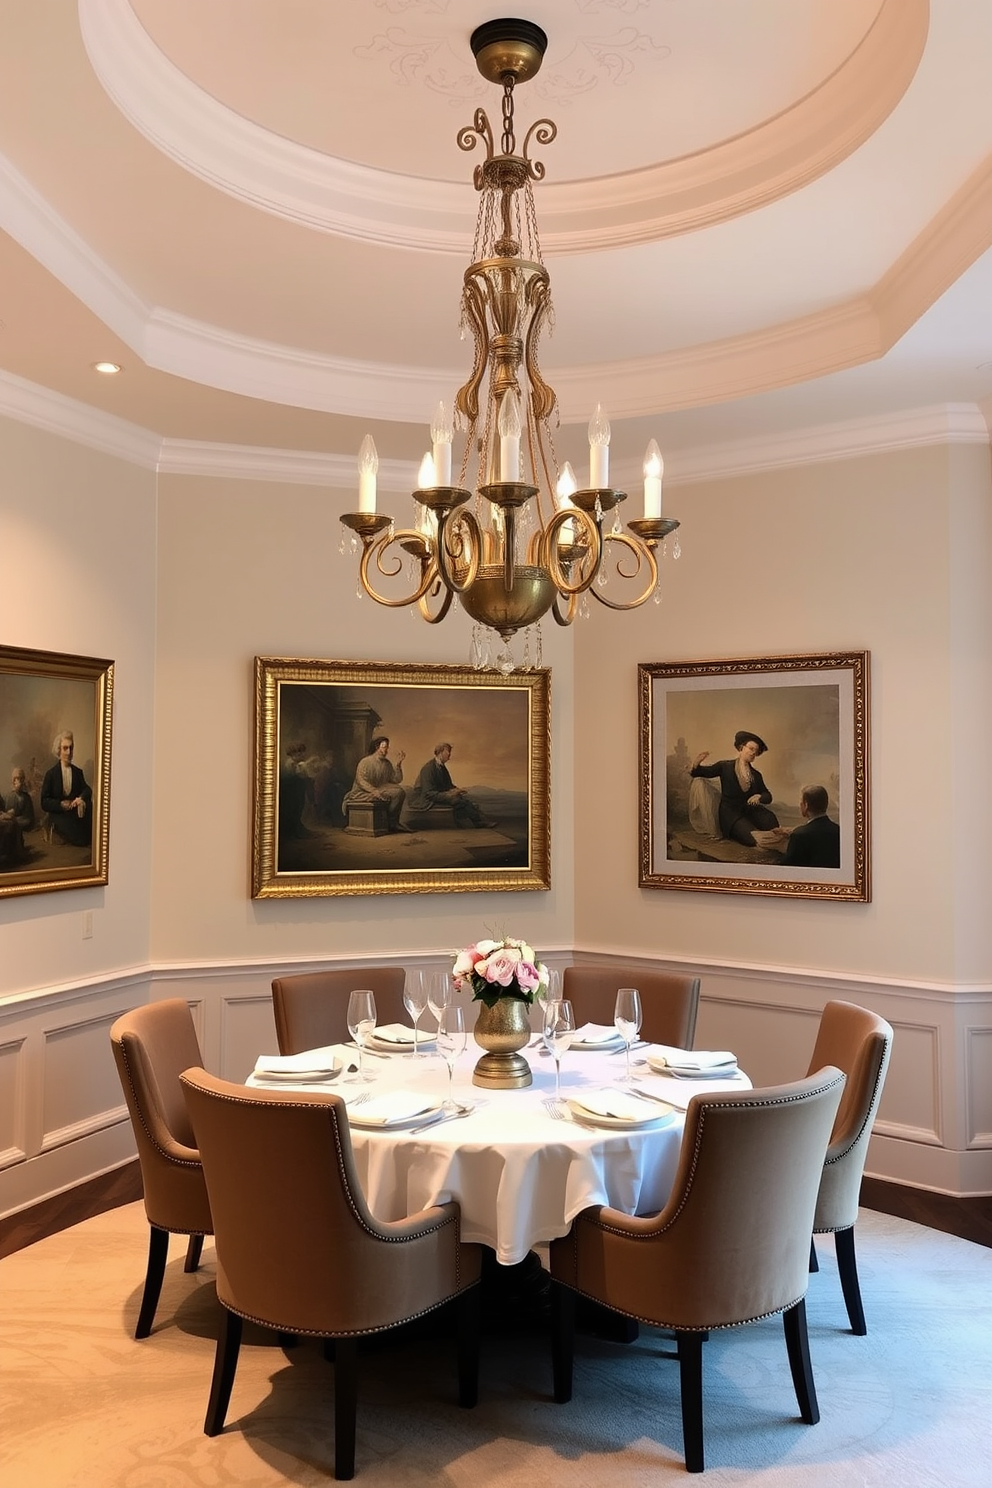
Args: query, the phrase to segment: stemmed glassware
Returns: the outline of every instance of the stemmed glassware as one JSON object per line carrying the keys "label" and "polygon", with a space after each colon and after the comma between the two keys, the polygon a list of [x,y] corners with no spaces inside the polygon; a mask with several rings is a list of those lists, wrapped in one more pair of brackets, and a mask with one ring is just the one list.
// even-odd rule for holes
{"label": "stemmed glassware", "polygon": [[560,998],[548,999],[544,1010],[543,1035],[546,1045],[554,1057],[556,1073],[555,1100],[559,1100],[561,1095],[560,1084],[560,1064],[562,1054],[570,1047],[576,1031],[576,1026],[571,1002]]}
{"label": "stemmed glassware", "polygon": [[560,970],[556,968],[548,968],[548,974],[549,980],[546,988],[542,986],[538,991],[537,999],[543,1010],[549,1002],[562,999],[562,975]]}
{"label": "stemmed glassware", "polygon": [[349,1031],[357,1047],[359,1060],[358,1080],[370,1080],[372,1076],[366,1076],[364,1069],[364,1047],[366,1041],[374,1031],[376,1024],[376,1009],[374,995],[371,990],[353,990],[349,996],[347,1019]]}
{"label": "stemmed glassware", "polygon": [[435,1017],[440,1028],[443,1012],[450,1002],[452,993],[451,983],[447,975],[442,972],[432,972],[430,976],[428,995],[428,1007]]}
{"label": "stemmed glassware", "polygon": [[443,1104],[444,1111],[450,1111],[457,1109],[453,1096],[453,1077],[455,1064],[459,1055],[465,1051],[467,1043],[467,1032],[464,1006],[459,1003],[449,1001],[441,1010],[439,1017],[437,1040],[438,1049],[445,1061],[448,1069],[448,1085],[447,1096]]}
{"label": "stemmed glassware", "polygon": [[630,1068],[630,1049],[640,1030],[642,1014],[639,992],[636,988],[621,988],[617,991],[614,1020],[616,1029],[625,1042],[626,1071],[622,1083],[634,1083]]}
{"label": "stemmed glassware", "polygon": [[430,973],[422,970],[413,970],[406,973],[403,999],[405,1007],[411,1018],[414,1030],[414,1047],[412,1057],[419,1057],[419,1019],[423,1014],[428,1004],[428,990]]}

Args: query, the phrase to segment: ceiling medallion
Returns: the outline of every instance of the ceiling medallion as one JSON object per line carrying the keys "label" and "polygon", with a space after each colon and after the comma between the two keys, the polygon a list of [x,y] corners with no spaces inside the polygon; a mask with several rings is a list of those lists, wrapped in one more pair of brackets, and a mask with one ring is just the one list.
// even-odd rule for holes
{"label": "ceiling medallion", "polygon": [[[540,334],[553,317],[549,276],[542,259],[531,184],[544,178],[544,164],[531,157],[531,144],[551,144],[558,131],[549,118],[531,124],[518,155],[514,124],[514,87],[538,73],[548,41],[540,27],[522,20],[495,20],[477,28],[470,41],[481,75],[502,87],[502,127],[498,153],[488,117],[481,107],[457,138],[463,151],[484,143],[487,157],[474,168],[474,186],[481,196],[473,252],[462,289],[462,329],[475,343],[470,376],[454,397],[454,413],[439,403],[431,427],[432,451],[424,457],[417,482],[415,526],[397,529],[391,516],[376,511],[377,452],[368,435],[359,454],[359,510],[340,517],[353,536],[341,546],[360,555],[359,590],[386,607],[416,606],[431,624],[445,619],[455,596],[474,621],[471,662],[508,672],[515,667],[510,638],[525,632],[523,665],[541,665],[540,620],[549,613],[563,627],[589,610],[588,595],[614,610],[630,610],[660,595],[657,549],[680,524],[661,515],[663,461],[653,439],[644,458],[644,514],[621,527],[618,509],[627,494],[609,486],[610,425],[598,404],[589,425],[589,485],[579,490],[569,463],[559,467],[551,431],[557,419],[557,396],[541,375],[538,356]],[[456,427],[465,435],[458,484],[452,484],[452,450]],[[504,644],[493,661],[488,631],[497,632]],[[399,594],[379,590],[382,579],[404,585]],[[474,465],[475,493],[465,485]]]}

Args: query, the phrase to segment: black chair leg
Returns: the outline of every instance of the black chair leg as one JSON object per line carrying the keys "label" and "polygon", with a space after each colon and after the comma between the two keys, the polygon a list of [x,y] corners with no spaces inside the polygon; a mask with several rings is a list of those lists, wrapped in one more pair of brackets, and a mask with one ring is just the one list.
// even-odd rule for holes
{"label": "black chair leg", "polygon": [[459,1404],[466,1409],[476,1406],[478,1398],[481,1310],[481,1285],[474,1285],[460,1295],[456,1305],[457,1356],[458,1360]]}
{"label": "black chair leg", "polygon": [[551,1290],[553,1396],[556,1403],[566,1403],[572,1399],[575,1319],[575,1294],[571,1289],[553,1280]]}
{"label": "black chair leg", "polygon": [[866,1324],[857,1270],[854,1235],[854,1227],[835,1232],[835,1242],[839,1276],[852,1330],[855,1335],[862,1336],[866,1334]]}
{"label": "black chair leg", "polygon": [[185,1273],[192,1273],[197,1271],[200,1263],[204,1238],[203,1234],[192,1234],[189,1238],[184,1268]]}
{"label": "black chair leg", "polygon": [[700,1472],[704,1471],[702,1367],[703,1334],[677,1331],[676,1336],[678,1351],[685,1465],[688,1472]]}
{"label": "black chair leg", "polygon": [[135,1339],[146,1338],[150,1334],[163,1283],[169,1248],[169,1232],[151,1225],[145,1283],[135,1333]]}
{"label": "black chair leg", "polygon": [[354,1478],[357,1405],[357,1364],[358,1344],[357,1339],[349,1337],[335,1339],[335,1369],[334,1392],[335,1426],[335,1478],[341,1480]]}
{"label": "black chair leg", "polygon": [[805,1303],[803,1298],[796,1305],[783,1313],[783,1321],[790,1368],[802,1420],[807,1424],[816,1424],[820,1417],[813,1376],[809,1348]]}
{"label": "black chair leg", "polygon": [[205,1434],[212,1437],[220,1433],[223,1428],[232,1390],[237,1364],[243,1329],[242,1318],[222,1306],[211,1386],[204,1426]]}
{"label": "black chair leg", "polygon": [[809,1264],[809,1272],[812,1274],[819,1272],[818,1258],[815,1248],[815,1239],[811,1237]]}

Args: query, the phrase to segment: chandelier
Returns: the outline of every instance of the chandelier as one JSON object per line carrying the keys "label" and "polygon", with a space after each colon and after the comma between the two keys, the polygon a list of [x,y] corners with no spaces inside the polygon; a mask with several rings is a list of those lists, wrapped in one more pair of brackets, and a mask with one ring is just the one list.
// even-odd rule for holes
{"label": "chandelier", "polygon": [[[563,627],[588,610],[588,595],[613,610],[629,610],[660,596],[657,548],[680,523],[661,514],[663,461],[653,439],[644,458],[644,515],[620,524],[618,508],[627,495],[609,484],[610,425],[598,404],[589,424],[589,481],[581,489],[568,463],[559,468],[551,429],[558,416],[557,397],[540,372],[538,349],[542,331],[554,321],[549,276],[542,259],[532,188],[545,174],[543,163],[530,157],[531,143],[550,144],[558,132],[550,118],[532,124],[518,154],[514,126],[514,87],[538,73],[548,41],[544,31],[527,20],[494,20],[475,29],[470,41],[481,76],[502,86],[502,127],[499,152],[486,113],[480,108],[458,136],[459,147],[469,152],[481,141],[487,150],[473,177],[480,199],[471,263],[463,276],[461,328],[474,342],[473,368],[450,409],[440,402],[431,425],[432,448],[420,467],[413,526],[400,527],[376,506],[377,451],[367,435],[359,453],[359,510],[340,516],[357,554],[360,540],[359,592],[390,608],[417,605],[424,620],[438,624],[449,613],[455,595],[474,622],[471,659],[478,666],[490,664],[489,630],[504,641],[494,665],[506,672],[515,666],[508,642],[520,631],[525,631],[525,664],[540,664],[540,620],[549,613]],[[466,435],[457,485],[452,483],[452,450],[456,427]],[[401,592],[381,592],[382,580],[402,585]]]}

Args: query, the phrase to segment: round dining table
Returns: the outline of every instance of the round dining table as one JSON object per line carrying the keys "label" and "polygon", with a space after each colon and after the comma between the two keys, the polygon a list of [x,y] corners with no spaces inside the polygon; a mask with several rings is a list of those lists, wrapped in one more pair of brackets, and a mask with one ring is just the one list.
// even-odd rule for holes
{"label": "round dining table", "polygon": [[[608,1205],[631,1215],[654,1213],[665,1204],[676,1172],[687,1102],[696,1092],[751,1087],[743,1071],[718,1081],[677,1079],[650,1069],[640,1048],[632,1056],[636,1089],[656,1099],[644,1102],[644,1125],[596,1124],[575,1118],[567,1102],[604,1091],[623,1092],[624,1052],[569,1050],[561,1061],[561,1101],[556,1103],[554,1061],[535,1044],[523,1051],[532,1069],[533,1083],[523,1089],[503,1090],[475,1087],[470,1077],[481,1052],[470,1039],[454,1070],[453,1097],[468,1113],[427,1115],[422,1126],[350,1127],[357,1173],[373,1216],[385,1222],[399,1219],[435,1204],[455,1199],[460,1204],[462,1240],[490,1246],[501,1265],[516,1265],[536,1246],[568,1233],[573,1218],[590,1205]],[[448,1069],[430,1042],[416,1057],[407,1052],[364,1054],[365,1081],[347,1067],[358,1062],[355,1048],[335,1046],[343,1071],[331,1081],[294,1084],[281,1079],[278,1089],[327,1090],[344,1097],[357,1122],[368,1099],[407,1092],[443,1100],[448,1090]],[[246,1083],[257,1088],[267,1086],[263,1078],[253,1073]]]}

